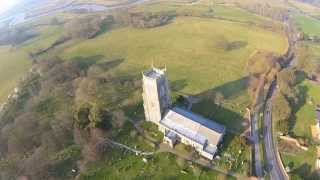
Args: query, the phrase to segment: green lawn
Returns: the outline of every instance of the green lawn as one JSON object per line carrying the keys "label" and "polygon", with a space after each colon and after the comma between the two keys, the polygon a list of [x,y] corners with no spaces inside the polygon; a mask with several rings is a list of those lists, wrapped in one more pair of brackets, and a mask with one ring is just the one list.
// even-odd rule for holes
{"label": "green lawn", "polygon": [[31,66],[31,62],[26,59],[28,59],[27,54],[22,51],[18,49],[8,47],[4,46],[0,46],[0,52],[1,56],[0,61],[0,82],[1,86],[0,91],[0,103],[4,102],[9,94],[13,91],[14,87],[16,87],[17,83],[17,82],[23,75]]}
{"label": "green lawn", "polygon": [[[81,42],[73,45],[69,45],[63,51],[63,57],[69,59],[80,56],[87,57],[98,55],[102,55],[107,59],[124,59],[123,63],[112,71],[122,75],[137,75],[142,71],[150,67],[152,63],[158,66],[167,66],[169,79],[173,87],[179,85],[179,91],[192,94],[205,94],[206,92],[217,91],[223,92],[227,101],[224,107],[237,114],[244,110],[248,104],[250,99],[246,92],[246,65],[249,56],[257,50],[261,50],[272,51],[280,54],[286,50],[287,46],[286,38],[282,34],[276,33],[259,28],[251,27],[238,23],[204,18],[180,17],[171,23],[165,26],[149,29],[137,29],[130,27],[118,29],[102,35],[94,39]],[[233,123],[234,121],[241,122],[238,115],[228,118],[221,113],[221,120],[224,124],[239,127],[239,123]],[[230,50],[225,50],[220,46],[232,42],[241,42],[245,45],[236,49]],[[207,106],[207,112],[213,112],[209,108],[214,106]]]}
{"label": "green lawn", "polygon": [[296,14],[295,13],[294,18],[295,23],[301,31],[309,35],[314,36],[320,36],[320,20],[300,14]]}

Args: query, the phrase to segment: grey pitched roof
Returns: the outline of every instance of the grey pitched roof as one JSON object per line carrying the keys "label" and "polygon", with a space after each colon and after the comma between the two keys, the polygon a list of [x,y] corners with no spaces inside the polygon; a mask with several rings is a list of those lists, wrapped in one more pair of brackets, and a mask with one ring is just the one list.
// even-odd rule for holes
{"label": "grey pitched roof", "polygon": [[206,143],[216,146],[219,142],[223,135],[225,131],[225,127],[224,126],[203,117],[192,112],[176,107],[169,110],[165,116],[160,122],[169,129],[174,131],[202,145],[206,145]]}

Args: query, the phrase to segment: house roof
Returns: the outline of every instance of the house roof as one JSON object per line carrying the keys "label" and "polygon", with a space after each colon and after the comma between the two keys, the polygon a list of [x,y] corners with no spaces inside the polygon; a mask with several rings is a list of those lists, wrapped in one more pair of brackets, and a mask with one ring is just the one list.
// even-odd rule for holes
{"label": "house roof", "polygon": [[169,110],[165,116],[160,122],[169,129],[186,137],[202,145],[206,145],[208,142],[208,145],[212,145],[216,146],[219,142],[223,135],[225,131],[225,127],[213,121],[191,112],[177,107]]}

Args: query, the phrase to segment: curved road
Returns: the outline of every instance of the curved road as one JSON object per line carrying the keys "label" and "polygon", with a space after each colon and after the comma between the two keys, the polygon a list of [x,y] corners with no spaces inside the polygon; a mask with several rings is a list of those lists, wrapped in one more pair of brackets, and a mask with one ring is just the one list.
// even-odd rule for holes
{"label": "curved road", "polygon": [[271,85],[267,96],[266,105],[264,115],[264,126],[263,124],[264,139],[265,159],[267,163],[266,168],[267,172],[271,173],[270,174],[270,179],[273,180],[285,180],[289,179],[289,178],[284,168],[277,149],[277,145],[273,142],[275,142],[273,138],[272,119],[272,103],[271,98],[275,90],[276,90],[277,82],[278,81],[274,80]]}

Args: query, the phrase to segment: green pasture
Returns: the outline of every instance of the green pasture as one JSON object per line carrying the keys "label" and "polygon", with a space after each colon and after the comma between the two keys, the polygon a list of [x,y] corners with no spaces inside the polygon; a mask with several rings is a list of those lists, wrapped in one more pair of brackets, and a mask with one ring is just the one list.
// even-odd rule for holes
{"label": "green pasture", "polygon": [[4,46],[0,46],[0,55],[1,53],[0,62],[0,85],[1,83],[0,90],[0,103],[5,101],[7,97],[13,90],[16,86],[18,81],[22,78],[24,73],[26,73],[31,66],[31,62],[27,60],[28,58],[27,54],[22,51],[15,48]]}
{"label": "green pasture", "polygon": [[320,20],[313,18],[312,17],[301,14],[295,14],[294,17],[294,21],[297,26],[300,30],[308,35],[313,36],[320,36]]}

